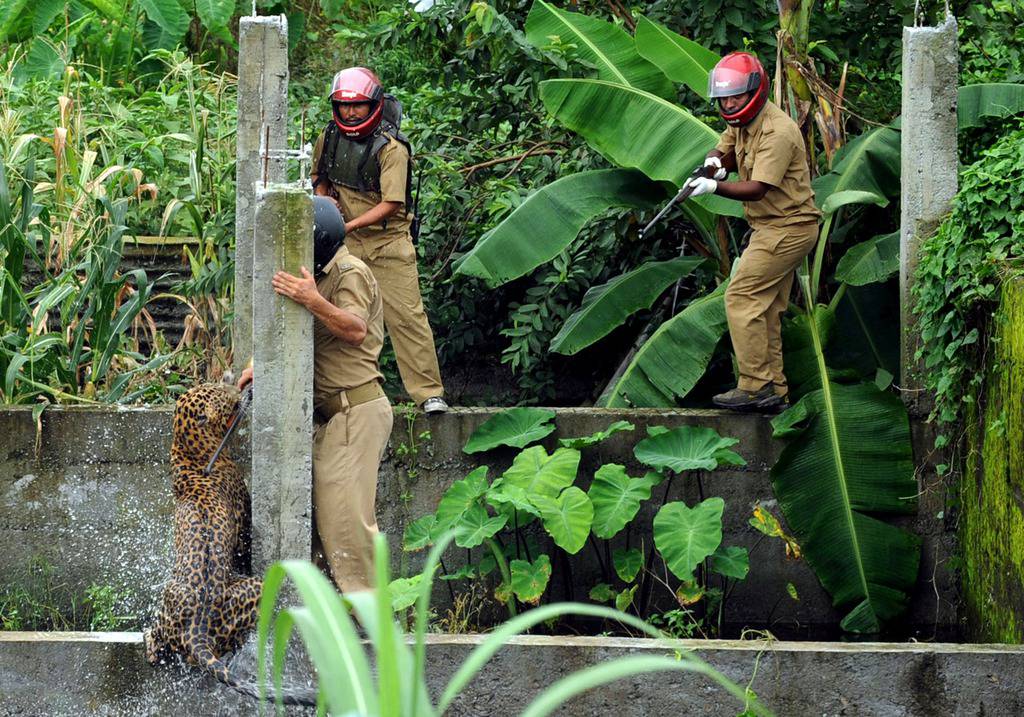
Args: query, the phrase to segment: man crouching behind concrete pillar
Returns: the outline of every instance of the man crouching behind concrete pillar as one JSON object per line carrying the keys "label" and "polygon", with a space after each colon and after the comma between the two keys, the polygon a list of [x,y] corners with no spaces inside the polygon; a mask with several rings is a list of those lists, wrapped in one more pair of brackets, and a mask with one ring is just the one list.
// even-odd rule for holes
{"label": "man crouching behind concrete pillar", "polygon": [[[314,317],[314,369],[313,514],[322,547],[335,583],[344,592],[372,589],[373,539],[377,529],[375,506],[378,471],[392,429],[393,410],[382,388],[378,361],[383,339],[383,309],[379,286],[367,266],[344,247],[344,223],[335,203],[324,197],[314,197],[314,274],[302,267],[300,277],[279,270],[272,279],[274,291],[303,305]],[[252,368],[246,369],[239,380],[240,389],[252,380]]]}

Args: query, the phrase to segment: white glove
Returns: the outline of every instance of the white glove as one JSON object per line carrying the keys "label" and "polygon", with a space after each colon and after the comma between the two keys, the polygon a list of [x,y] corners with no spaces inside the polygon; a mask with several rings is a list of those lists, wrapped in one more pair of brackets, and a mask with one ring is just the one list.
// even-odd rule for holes
{"label": "white glove", "polygon": [[715,169],[711,176],[716,180],[722,180],[726,178],[728,174],[727,170],[723,168],[720,157],[716,156],[711,156],[706,158],[703,166],[706,168],[710,167]]}
{"label": "white glove", "polygon": [[712,194],[716,191],[718,182],[713,179],[703,177],[699,177],[688,181],[686,186],[692,188],[691,197],[696,197],[705,194]]}

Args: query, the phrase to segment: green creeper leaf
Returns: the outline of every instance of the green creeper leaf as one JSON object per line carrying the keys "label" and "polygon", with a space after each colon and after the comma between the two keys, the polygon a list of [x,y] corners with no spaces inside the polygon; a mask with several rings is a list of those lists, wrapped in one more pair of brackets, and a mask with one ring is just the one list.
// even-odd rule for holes
{"label": "green creeper leaf", "polygon": [[539,496],[554,498],[575,481],[580,459],[580,452],[574,449],[560,448],[549,456],[542,446],[533,446],[521,452],[514,460],[512,465],[495,484],[505,492],[509,485],[521,488],[533,505],[539,507],[535,499]]}
{"label": "green creeper leaf", "polygon": [[391,581],[389,588],[391,596],[392,608],[395,613],[406,609],[410,607],[415,603],[419,596],[420,590],[420,585],[423,575],[418,574],[409,578],[401,578]]}
{"label": "green creeper leaf", "polygon": [[152,21],[171,37],[178,40],[185,34],[189,24],[189,15],[177,0],[139,0],[139,4],[145,12],[148,18]]}
{"label": "green creeper leaf", "polygon": [[552,410],[519,407],[502,411],[481,424],[470,437],[463,451],[468,454],[485,451],[503,445],[521,448],[548,435],[555,430],[555,426],[548,422],[556,416]]}
{"label": "green creeper leaf", "polygon": [[434,530],[435,534],[443,533],[456,524],[464,513],[472,506],[479,506],[480,499],[486,492],[488,488],[487,476],[488,466],[480,466],[472,471],[466,478],[455,482],[447,489],[438,506]]}
{"label": "green creeper leaf", "polygon": [[749,554],[746,548],[738,546],[720,546],[710,558],[710,570],[726,577],[741,580],[747,576],[749,569]]}
{"label": "green creeper leaf", "polygon": [[711,497],[691,508],[682,502],[669,503],[661,508],[654,519],[654,540],[670,571],[681,581],[694,581],[693,572],[697,565],[715,552],[722,540],[722,515],[724,508],[724,499],[717,497]]}
{"label": "green creeper leaf", "polygon": [[491,537],[505,526],[507,518],[503,516],[491,517],[481,505],[474,505],[462,514],[454,526],[457,532],[455,542],[459,547],[470,548],[478,546],[486,539]]}
{"label": "green creeper leaf", "polygon": [[427,547],[433,544],[435,538],[434,533],[436,518],[434,514],[428,514],[408,524],[405,529],[403,535],[403,549],[408,552],[414,552]]}
{"label": "green creeper leaf", "polygon": [[854,286],[861,286],[880,281],[885,281],[899,271],[899,259],[900,235],[898,231],[890,234],[880,235],[849,248],[836,267],[835,279]]}
{"label": "green creeper leaf", "polygon": [[617,464],[605,464],[598,469],[588,492],[594,508],[593,532],[599,538],[610,539],[620,532],[636,515],[640,507],[641,502],[650,498],[651,489],[658,481],[650,475],[635,480],[626,474],[624,466]]}
{"label": "green creeper leaf", "polygon": [[677,473],[693,470],[714,470],[720,465],[746,465],[745,460],[728,448],[738,443],[738,439],[721,436],[711,428],[687,426],[681,426],[664,433],[644,439],[635,446],[634,455],[640,462],[658,469],[667,469]]}
{"label": "green creeper leaf", "polygon": [[675,82],[683,83],[702,98],[707,99],[708,81],[709,73],[721,58],[716,54],[697,43],[676,33],[640,15],[637,21],[635,40],[637,49],[643,57],[660,68],[668,78]]}
{"label": "green creeper leaf", "polygon": [[[226,27],[231,20],[235,5],[235,0],[195,0],[195,7],[197,15],[204,26],[211,31]],[[289,21],[289,30],[291,24]]]}
{"label": "green creeper leaf", "polygon": [[594,512],[593,506],[588,496],[578,487],[573,486],[566,489],[556,499],[537,494],[532,500],[541,513],[543,523],[546,530],[558,546],[570,554],[575,554],[583,547],[589,534]]}
{"label": "green creeper leaf", "polygon": [[623,612],[627,610],[633,603],[634,597],[639,585],[634,585],[623,590],[616,595],[615,600],[616,609]]}
{"label": "green creeper leaf", "polygon": [[625,582],[629,583],[635,579],[643,565],[644,554],[639,548],[618,548],[613,551],[612,558],[614,569],[619,578]]}
{"label": "green creeper leaf", "polygon": [[606,583],[599,583],[590,590],[588,597],[595,602],[606,603],[612,601],[616,596],[615,591]]}
{"label": "green creeper leaf", "polygon": [[633,431],[635,428],[634,424],[624,420],[620,420],[614,422],[602,431],[599,431],[588,436],[573,438],[563,438],[558,441],[560,446],[579,450],[583,448],[592,446],[603,441],[615,433],[621,431]]}
{"label": "green creeper leaf", "polygon": [[709,261],[701,257],[682,257],[658,262],[647,262],[637,268],[613,278],[604,284],[593,286],[588,290],[579,309],[568,318],[550,344],[550,349],[557,353],[572,355],[593,344],[614,330],[636,311],[649,308],[667,288],[699,267],[710,265]]}
{"label": "green creeper leaf", "polygon": [[544,553],[531,563],[524,560],[514,560],[510,561],[511,588],[517,599],[522,602],[537,605],[548,584],[552,569],[549,557]]}

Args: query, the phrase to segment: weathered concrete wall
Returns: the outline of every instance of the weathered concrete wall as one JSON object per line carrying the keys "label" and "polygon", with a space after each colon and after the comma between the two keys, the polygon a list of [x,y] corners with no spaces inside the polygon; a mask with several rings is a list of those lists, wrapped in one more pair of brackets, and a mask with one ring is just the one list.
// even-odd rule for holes
{"label": "weathered concrete wall", "polygon": [[[0,576],[12,576],[33,557],[44,557],[57,566],[69,587],[80,593],[91,583],[126,585],[134,592],[129,608],[141,618],[150,610],[169,566],[171,505],[166,470],[171,411],[163,409],[126,411],[52,410],[43,414],[42,453],[35,455],[35,428],[28,409],[0,410],[0,545]],[[702,425],[741,439],[737,449],[750,462],[746,468],[718,471],[703,478],[704,493],[723,496],[727,505],[724,519],[725,545],[744,545],[752,550],[750,575],[733,590],[723,612],[727,635],[749,625],[770,627],[779,636],[832,636],[841,618],[805,563],[787,560],[779,541],[763,539],[746,523],[755,500],[773,506],[768,471],[781,446],[772,441],[768,418],[713,411],[558,409],[557,430],[546,442],[550,451],[557,437],[585,436],[624,416],[637,425],[635,433],[618,433],[603,444],[583,451],[579,482],[585,486],[600,463],[621,462],[634,476],[642,472],[632,455],[633,446],[649,425]],[[473,430],[494,412],[490,409],[460,409],[439,417],[410,420],[398,413],[390,448],[381,472],[378,505],[379,527],[391,537],[396,572],[404,567],[407,575],[419,566],[423,553],[401,555],[398,549],[405,524],[433,510],[445,488],[480,463],[460,450]],[[952,550],[953,535],[938,516],[944,509],[945,490],[931,468],[923,468],[919,477],[922,492],[920,516],[903,524],[924,536],[923,560],[910,614],[901,631],[922,639],[956,637],[957,627],[955,578],[944,566]],[[575,597],[580,598],[602,578],[589,545],[573,561]],[[927,467],[933,438],[922,424],[914,424],[917,461]],[[645,507],[631,545],[650,544],[649,527],[657,506]],[[496,450],[485,456],[493,478],[509,465],[515,450]],[[698,500],[697,483],[677,480],[668,499]],[[435,589],[436,607],[442,615],[451,601],[446,586]],[[465,550],[453,550],[445,561],[450,570],[465,562]],[[565,585],[557,578],[550,587],[555,597],[568,597]],[[799,603],[786,596],[786,583],[796,586]]]}
{"label": "weathered concrete wall", "polygon": [[[765,705],[779,715],[906,717],[1016,715],[1024,709],[1024,648],[938,644],[740,642],[736,641],[678,641],[673,648],[692,651],[741,686],[749,684]],[[194,670],[169,665],[155,670],[144,663],[139,633],[0,633],[0,714],[44,714],[53,717],[88,714],[106,717],[184,714],[196,716],[257,714],[257,707]],[[675,652],[652,640],[524,636],[509,642],[468,686],[446,714],[497,717],[518,714],[541,690],[573,671],[628,655],[671,655]],[[579,696],[557,713],[564,715],[616,715],[642,717],[654,715],[735,715],[743,710],[740,703],[711,680],[689,673],[664,672],[619,681]],[[426,670],[429,690],[436,700],[453,673],[482,638],[478,636],[432,635],[428,637]]]}
{"label": "weathered concrete wall", "polygon": [[948,14],[942,27],[904,27],[902,68],[900,300],[901,312],[901,385],[905,401],[912,412],[926,413],[931,402],[924,394],[923,370],[915,356],[920,344],[912,288],[918,262],[918,246],[934,233],[957,191],[958,167],[957,140],[958,39],[956,19]]}
{"label": "weathered concrete wall", "polygon": [[990,344],[984,397],[969,421],[966,466],[961,482],[960,503],[961,507],[960,538],[962,557],[963,590],[971,635],[977,639],[1013,643],[1024,643],[1024,447],[1024,412],[1021,401],[1024,387],[1024,280],[1009,280],[1003,285],[1001,306],[994,323],[994,334]]}

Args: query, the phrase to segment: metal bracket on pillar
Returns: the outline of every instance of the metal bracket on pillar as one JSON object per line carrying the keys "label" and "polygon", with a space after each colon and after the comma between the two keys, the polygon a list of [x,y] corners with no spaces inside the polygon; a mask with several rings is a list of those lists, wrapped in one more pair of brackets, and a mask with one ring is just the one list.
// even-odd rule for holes
{"label": "metal bracket on pillar", "polygon": [[299,168],[299,175],[298,186],[311,191],[312,187],[309,183],[310,162],[312,153],[312,145],[307,142],[301,145],[299,149],[268,149],[270,128],[265,126],[261,132],[259,155],[262,163],[262,189],[266,189],[268,185],[269,165],[271,159],[297,160]]}

